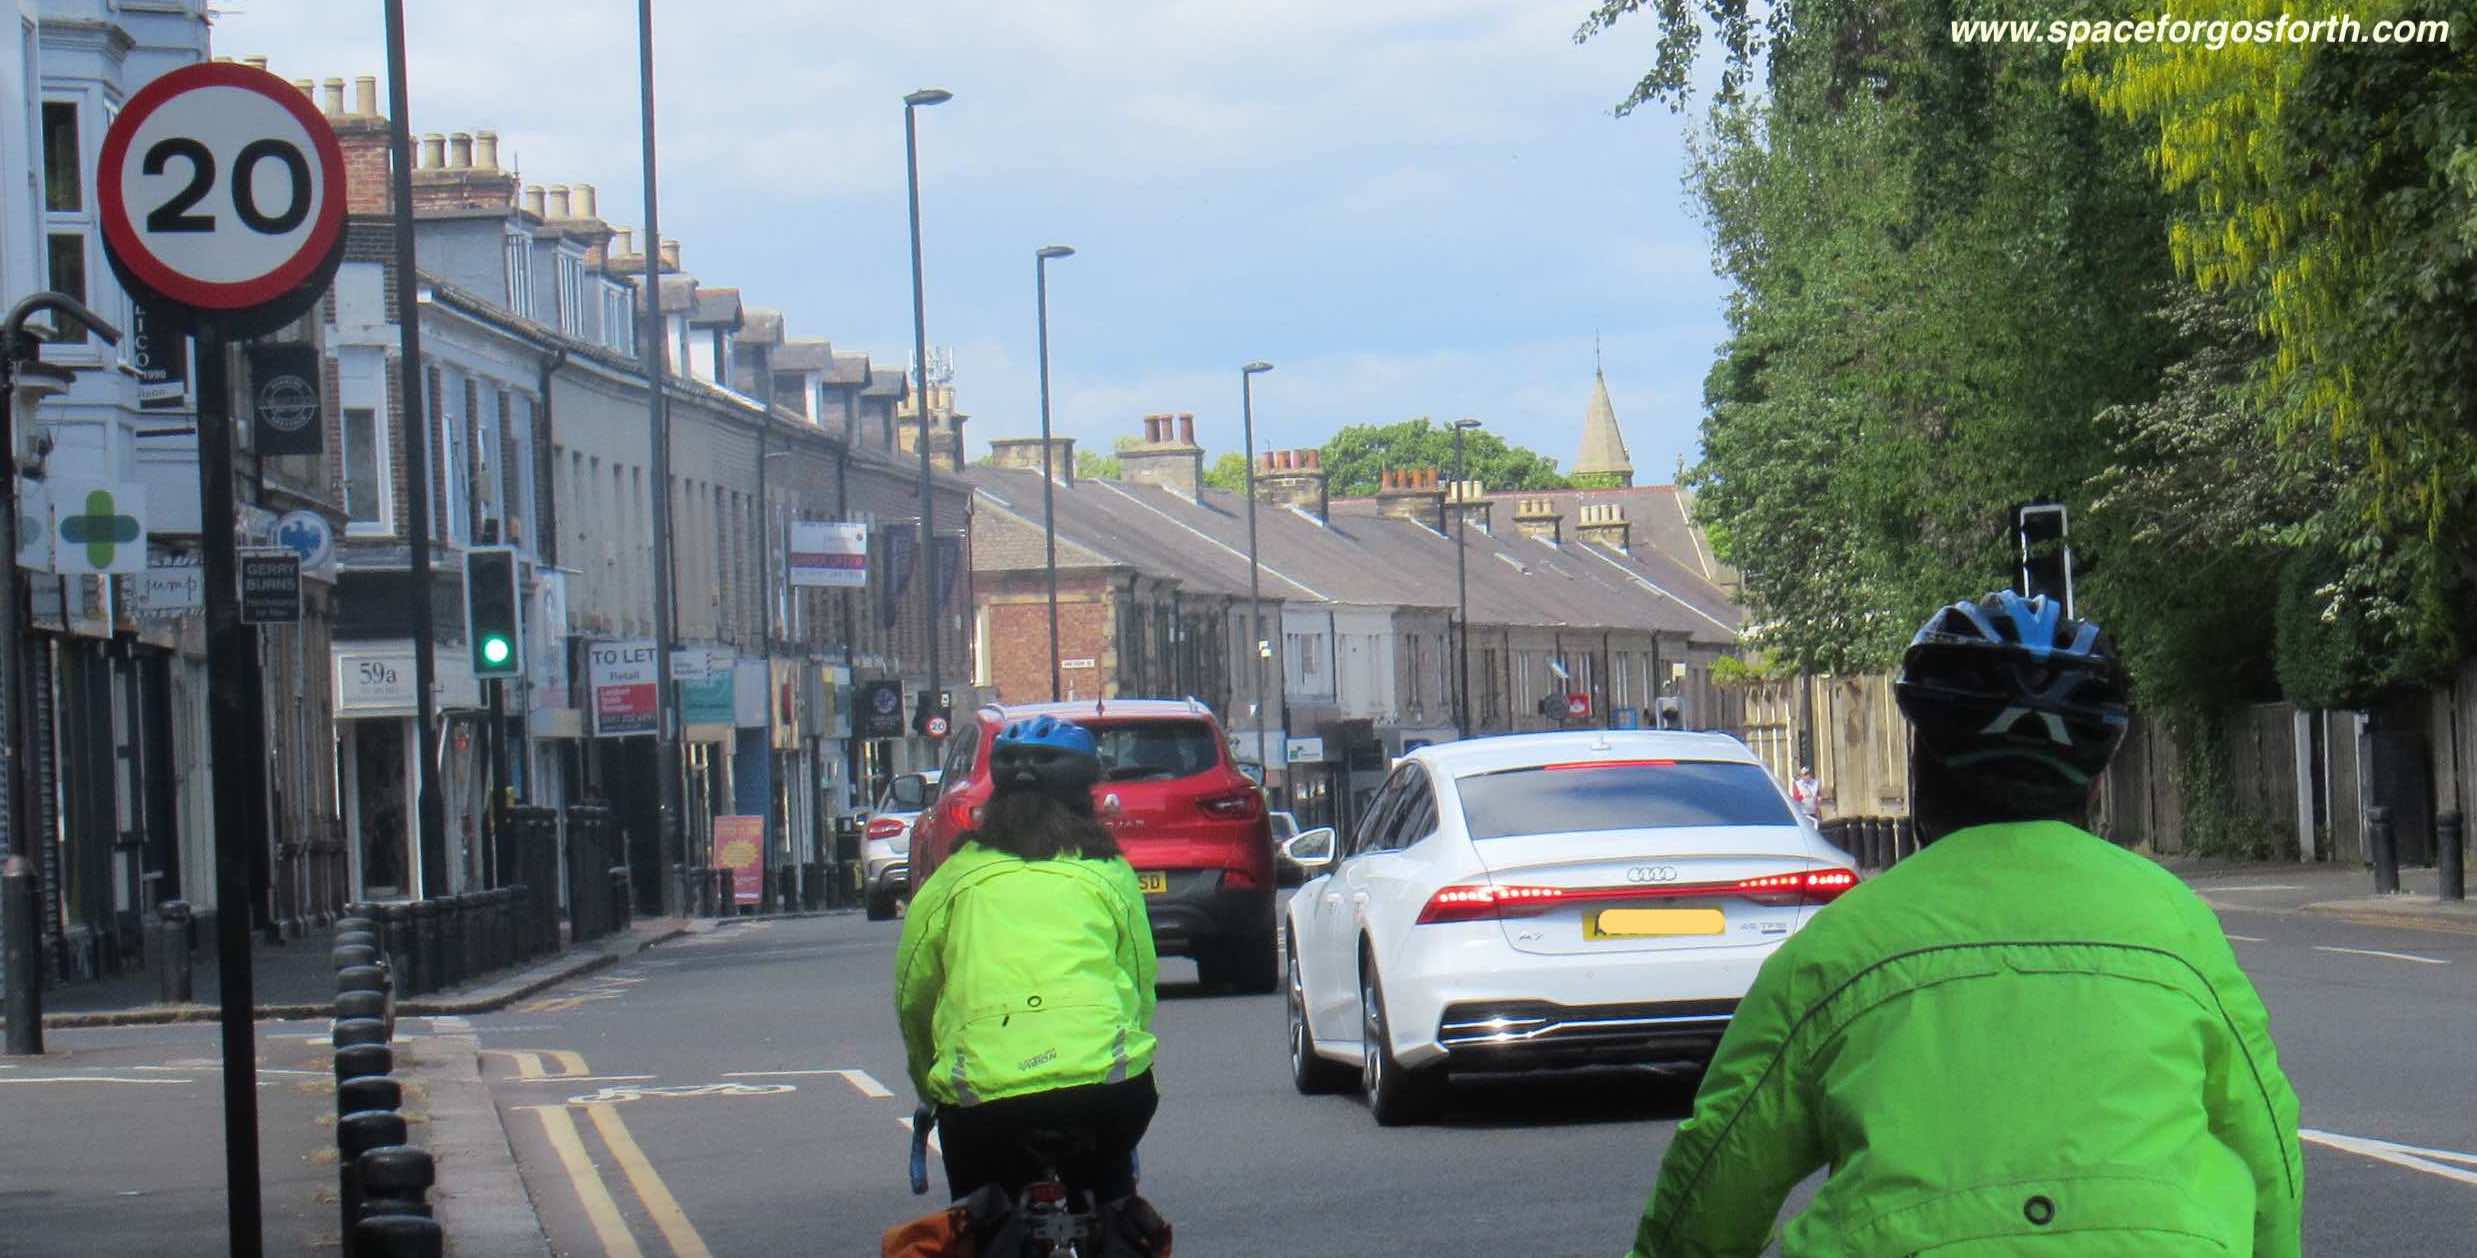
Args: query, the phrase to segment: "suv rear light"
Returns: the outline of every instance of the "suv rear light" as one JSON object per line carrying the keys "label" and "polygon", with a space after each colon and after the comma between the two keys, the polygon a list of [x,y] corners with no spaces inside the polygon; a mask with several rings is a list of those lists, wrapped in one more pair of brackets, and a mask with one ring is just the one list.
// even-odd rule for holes
{"label": "suv rear light", "polygon": [[1451,923],[1536,916],[1565,905],[1699,897],[1740,897],[1771,906],[1827,904],[1858,882],[1856,872],[1843,868],[1825,868],[1756,877],[1736,881],[1665,885],[1568,888],[1518,885],[1462,884],[1444,888],[1431,897],[1416,920],[1417,924]]}
{"label": "suv rear light", "polygon": [[946,806],[947,823],[958,834],[967,833],[978,829],[985,815],[985,808],[981,806],[966,806],[962,800],[958,799]]}
{"label": "suv rear light", "polygon": [[1223,795],[1200,798],[1197,805],[1208,815],[1223,820],[1249,820],[1261,815],[1263,808],[1262,796],[1254,787],[1245,790]]}
{"label": "suv rear light", "polygon": [[866,830],[866,838],[870,840],[882,840],[894,838],[902,834],[906,828],[906,822],[888,817],[871,821]]}
{"label": "suv rear light", "polygon": [[1221,888],[1225,890],[1253,891],[1263,889],[1261,884],[1252,870],[1241,868],[1229,868],[1222,871]]}

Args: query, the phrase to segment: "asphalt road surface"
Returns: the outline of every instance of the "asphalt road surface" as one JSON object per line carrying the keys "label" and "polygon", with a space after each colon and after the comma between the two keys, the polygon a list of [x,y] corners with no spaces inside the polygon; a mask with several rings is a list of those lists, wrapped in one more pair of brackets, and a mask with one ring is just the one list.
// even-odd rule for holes
{"label": "asphalt road surface", "polygon": [[[582,1257],[874,1254],[883,1228],[944,1203],[942,1183],[915,1199],[904,1182],[910,1097],[889,1005],[895,924],[831,917],[737,924],[671,944],[501,1014],[471,1019],[527,1185],[558,1254]],[[1279,997],[1235,997],[1198,991],[1189,964],[1167,960],[1159,1018],[1161,1110],[1143,1150],[1144,1190],[1176,1224],[1181,1258],[1227,1255],[1621,1255],[1694,1080],[1647,1071],[1537,1077],[1462,1087],[1441,1125],[1380,1131],[1355,1097],[1300,1098],[1287,1083]],[[2386,929],[2288,913],[2228,913],[2239,953],[2269,1002],[2283,1061],[2303,1097],[2308,1143],[2307,1254],[2440,1255],[2477,1253],[2477,936]]]}

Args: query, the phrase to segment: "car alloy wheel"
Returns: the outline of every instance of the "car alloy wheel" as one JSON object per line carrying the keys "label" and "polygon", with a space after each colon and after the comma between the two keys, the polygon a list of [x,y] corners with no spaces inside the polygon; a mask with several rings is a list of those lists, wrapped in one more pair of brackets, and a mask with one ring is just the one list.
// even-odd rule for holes
{"label": "car alloy wheel", "polygon": [[1322,1058],[1315,1053],[1305,1010],[1304,984],[1295,943],[1292,939],[1287,950],[1287,1000],[1290,1061],[1295,1086],[1301,1094],[1322,1095],[1347,1090],[1355,1080],[1348,1067]]}
{"label": "car alloy wheel", "polygon": [[1377,989],[1372,970],[1362,972],[1361,996],[1363,1016],[1361,1088],[1373,1105],[1380,1096],[1386,1082],[1386,1033],[1381,1005],[1381,996]]}

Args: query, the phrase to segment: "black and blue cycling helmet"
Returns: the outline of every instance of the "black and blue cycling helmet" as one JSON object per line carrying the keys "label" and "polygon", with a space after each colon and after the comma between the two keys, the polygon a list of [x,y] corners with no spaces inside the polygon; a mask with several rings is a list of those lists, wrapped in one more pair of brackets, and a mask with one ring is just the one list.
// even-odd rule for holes
{"label": "black and blue cycling helmet", "polygon": [[2001,591],[1943,608],[1924,624],[1905,654],[1895,688],[1898,705],[1916,730],[1918,753],[1949,771],[1946,777],[1986,801],[2020,815],[2057,815],[2080,806],[2124,739],[2129,724],[2129,680],[2111,640],[2096,623],[2067,617],[2059,602]]}
{"label": "black and blue cycling helmet", "polygon": [[1096,741],[1091,731],[1072,722],[1045,715],[1010,723],[996,736],[991,753],[991,777],[994,795],[1031,791],[1050,795],[1080,814],[1091,812],[1090,792],[1101,776]]}

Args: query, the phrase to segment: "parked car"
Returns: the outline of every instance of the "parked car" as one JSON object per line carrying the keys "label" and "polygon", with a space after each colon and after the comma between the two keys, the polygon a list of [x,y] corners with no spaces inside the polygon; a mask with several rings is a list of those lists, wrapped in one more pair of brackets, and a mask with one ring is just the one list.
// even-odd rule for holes
{"label": "parked car", "polygon": [[868,920],[888,920],[896,916],[899,904],[908,898],[911,884],[909,857],[916,818],[935,798],[940,775],[938,769],[895,775],[888,784],[864,830],[864,903]]}
{"label": "parked car", "polygon": [[1286,907],[1289,1054],[1296,1087],[1307,1093],[1362,1087],[1380,1125],[1418,1121],[1432,1110],[1450,1073],[1708,1060],[1763,961],[1828,902],[1858,882],[1854,861],[1796,816],[1783,792],[1743,743],[1723,734],[1586,731],[1500,737],[1426,747],[1398,762],[1348,842],[1316,829],[1292,839],[1288,854],[1311,874]]}
{"label": "parked car", "polygon": [[1218,721],[1207,706],[1190,699],[1086,701],[1005,707],[990,705],[959,719],[946,744],[943,785],[933,806],[920,820],[910,856],[923,880],[979,822],[990,795],[987,754],[998,732],[1009,723],[1046,714],[1073,721],[1095,732],[1103,772],[1094,792],[1096,813],[1116,838],[1140,877],[1158,952],[1195,958],[1204,983],[1260,993],[1276,991],[1280,979],[1274,911],[1276,884],[1270,825],[1261,790],[1233,765]]}

